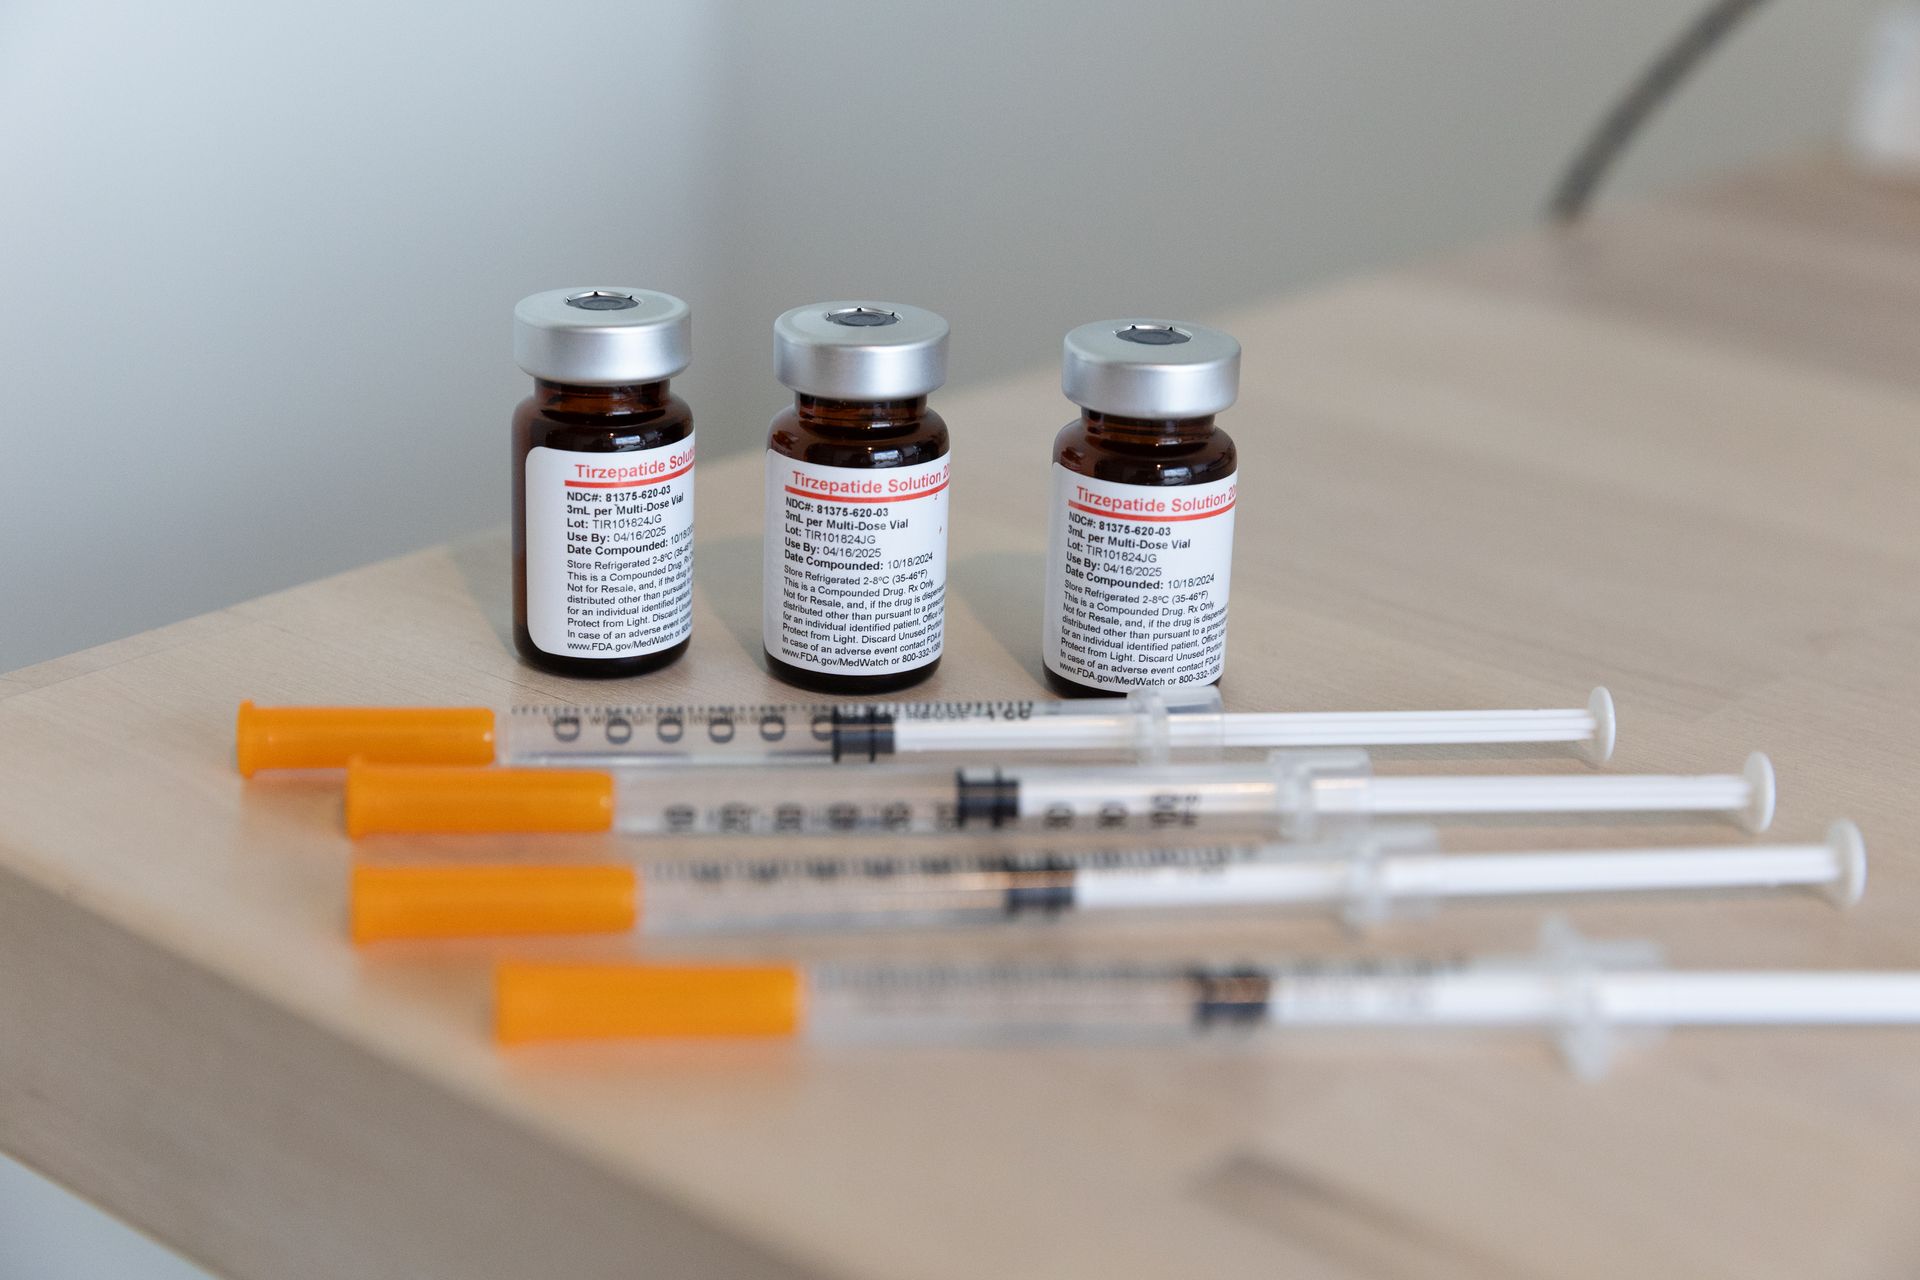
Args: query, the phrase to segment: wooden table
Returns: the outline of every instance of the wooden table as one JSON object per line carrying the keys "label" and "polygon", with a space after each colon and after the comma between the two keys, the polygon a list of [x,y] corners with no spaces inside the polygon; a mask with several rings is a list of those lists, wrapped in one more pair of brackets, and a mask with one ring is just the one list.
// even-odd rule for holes
{"label": "wooden table", "polygon": [[[496,1052],[486,1036],[485,945],[355,952],[342,935],[346,867],[336,780],[238,777],[230,764],[235,703],[767,698],[782,692],[758,670],[759,456],[709,462],[701,471],[696,645],[673,670],[614,689],[578,687],[517,666],[506,643],[505,542],[497,535],[411,555],[0,677],[0,1146],[209,1266],[234,1277],[858,1277],[874,1280],[1148,1276],[1886,1276],[1920,1269],[1920,1031],[1682,1033],[1583,1085],[1532,1037],[1304,1038],[1283,1046],[992,1050],[620,1045]],[[1920,720],[1920,197],[1815,160],[1761,170],[1695,193],[1217,319],[1245,341],[1245,393],[1229,421],[1245,457],[1227,697],[1238,708],[1352,709],[1577,704],[1605,681],[1621,707],[1620,770],[1721,771],[1765,747],[1781,773],[1780,837],[1813,839],[1837,815],[1860,821],[1874,862],[1866,902],[1846,914],[1807,894],[1583,905],[1570,914],[1589,935],[1657,938],[1679,965],[1920,965],[1915,746]],[[1005,696],[1036,690],[1047,442],[1068,411],[1047,369],[940,400],[957,437],[948,657],[928,697]],[[766,941],[741,953],[926,955],[1010,949],[1081,956],[1526,950],[1538,912],[1514,905],[1455,909],[1356,941],[1319,918],[1064,927],[1011,936]],[[1715,823],[1453,827],[1453,847],[1739,838]],[[1571,757],[1483,752],[1441,758],[1458,770],[1582,769]],[[580,942],[512,947],[520,955],[599,954],[616,946]],[[545,844],[539,856],[599,855],[602,840]],[[364,848],[366,858],[446,851],[430,845]],[[1435,758],[1399,754],[1381,769],[1433,768]]]}

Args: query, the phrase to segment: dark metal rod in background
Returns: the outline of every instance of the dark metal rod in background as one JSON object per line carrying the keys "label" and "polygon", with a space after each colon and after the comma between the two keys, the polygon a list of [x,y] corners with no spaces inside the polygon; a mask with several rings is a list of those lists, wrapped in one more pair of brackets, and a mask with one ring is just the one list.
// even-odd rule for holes
{"label": "dark metal rod in background", "polygon": [[1572,222],[1581,217],[1602,180],[1641,126],[1708,54],[1745,18],[1758,8],[1765,0],[1715,0],[1658,56],[1600,122],[1566,170],[1549,203],[1547,213],[1555,221]]}

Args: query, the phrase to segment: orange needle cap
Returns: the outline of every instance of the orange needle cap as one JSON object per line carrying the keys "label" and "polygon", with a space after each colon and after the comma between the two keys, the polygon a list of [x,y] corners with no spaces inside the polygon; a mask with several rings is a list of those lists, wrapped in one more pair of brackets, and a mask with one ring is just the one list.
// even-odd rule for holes
{"label": "orange needle cap", "polygon": [[610,830],[613,818],[613,777],[607,772],[565,769],[387,765],[356,759],[347,767],[346,820],[350,836],[390,833],[495,833],[596,832]]}
{"label": "orange needle cap", "polygon": [[504,962],[496,970],[495,1036],[501,1044],[560,1039],[793,1036],[800,1026],[803,984],[799,970],[783,965],[675,965],[632,963],[599,964]]}
{"label": "orange needle cap", "polygon": [[639,879],[633,868],[621,865],[359,865],[351,872],[350,913],[353,939],[361,943],[390,939],[471,937],[497,935],[612,933],[632,930],[638,919]]}
{"label": "orange needle cap", "polygon": [[482,765],[494,759],[494,714],[486,708],[260,707],[244,700],[238,707],[236,727],[236,759],[240,773],[249,777],[259,770],[345,767],[354,757],[382,763]]}

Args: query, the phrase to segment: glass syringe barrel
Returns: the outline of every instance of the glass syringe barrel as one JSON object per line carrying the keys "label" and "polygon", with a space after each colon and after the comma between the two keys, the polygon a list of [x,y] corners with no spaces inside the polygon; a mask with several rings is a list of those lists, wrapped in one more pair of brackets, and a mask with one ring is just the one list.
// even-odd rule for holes
{"label": "glass syringe barrel", "polygon": [[349,887],[354,940],[639,931],[654,934],[974,925],[1047,919],[1065,914],[1279,907],[1332,908],[1356,925],[1374,922],[1405,906],[1473,898],[1799,887],[1819,889],[1842,904],[1857,901],[1865,879],[1864,847],[1857,826],[1838,821],[1824,843],[1451,854],[1438,853],[1433,830],[1416,826],[1373,829],[1314,845],[1242,845],[1050,852],[1030,855],[842,854],[800,857],[676,860],[643,865],[503,863],[356,866]]}
{"label": "glass syringe barrel", "polygon": [[1595,689],[1586,708],[1409,712],[1223,712],[1217,688],[1206,686],[1141,691],[1122,697],[1071,701],[1013,700],[815,704],[521,706],[499,719],[487,708],[271,707],[241,703],[236,724],[236,760],[243,775],[271,769],[344,767],[351,759],[400,764],[508,764],[582,767],[817,764],[1016,756],[1026,753],[1152,763],[1217,756],[1222,749],[1408,745],[1570,743],[1597,764],[1611,756],[1615,733],[1614,710],[1606,689]]}
{"label": "glass syringe barrel", "polygon": [[1558,922],[1549,922],[1535,956],[1481,961],[1413,959],[1220,964],[725,965],[502,963],[496,970],[495,1034],[501,1044],[566,1039],[779,1036],[826,1042],[1131,1042],[1320,1028],[1475,1029],[1538,1028],[1554,1034],[1575,1070],[1589,1077],[1604,1073],[1618,1032],[1683,1026],[1920,1025],[1920,971],[1672,971],[1659,967],[1658,952],[1641,944],[1589,944]]}
{"label": "glass syringe barrel", "polygon": [[686,769],[672,772],[391,766],[355,762],[347,774],[346,811],[349,833],[613,831],[636,835],[834,835],[934,833],[1013,829],[1045,831],[1198,829],[1275,830],[1301,838],[1328,821],[1388,816],[1642,812],[1735,814],[1752,830],[1764,830],[1772,815],[1773,778],[1765,757],[1755,753],[1743,774],[1698,775],[1448,776],[1369,776],[1366,754],[1351,749],[1321,753],[1278,752],[1265,762],[1138,766],[1016,766],[956,770],[890,764],[856,771],[796,768],[752,774],[730,769]]}

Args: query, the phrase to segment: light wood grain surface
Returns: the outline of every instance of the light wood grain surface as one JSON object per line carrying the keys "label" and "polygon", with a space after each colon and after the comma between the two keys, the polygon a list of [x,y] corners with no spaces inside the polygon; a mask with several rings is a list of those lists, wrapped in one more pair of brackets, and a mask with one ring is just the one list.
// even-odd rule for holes
{"label": "light wood grain surface", "polygon": [[[235,703],[744,699],[782,694],[758,667],[760,459],[738,456],[701,467],[695,645],[667,673],[610,687],[577,686],[517,666],[508,645],[504,538],[439,547],[0,677],[0,1146],[216,1270],[243,1280],[400,1277],[809,1276],[894,1280],[1030,1277],[1465,1276],[1885,1277],[1920,1270],[1920,1031],[1692,1031],[1627,1057],[1603,1084],[1579,1084],[1531,1037],[1309,1037],[1261,1048],[837,1050],[779,1045],[574,1046],[498,1054],[486,1039],[486,944],[356,953],[343,938],[344,875],[352,857],[454,856],[451,842],[348,844],[333,779],[237,777],[230,764]],[[1237,708],[1363,709],[1578,704],[1603,681],[1621,708],[1620,770],[1719,771],[1764,747],[1780,769],[1779,837],[1812,838],[1837,815],[1861,822],[1873,865],[1865,903],[1844,914],[1812,895],[1585,903],[1569,913],[1589,935],[1656,938],[1679,965],[1920,966],[1920,798],[1920,197],[1818,160],[1774,166],[1687,196],[1608,213],[1571,237],[1545,233],[1217,318],[1247,349],[1243,403],[1226,419],[1244,457],[1226,697]],[[1069,414],[1048,366],[1024,378],[940,399],[956,440],[947,661],[926,696],[985,697],[1036,691],[1048,441]],[[1280,916],[1173,925],[1083,922],[1023,933],[701,944],[746,955],[1194,955],[1525,950],[1537,910],[1464,906],[1355,940],[1326,920]],[[1723,824],[1633,822],[1449,827],[1452,848],[1741,838]],[[1493,751],[1385,756],[1380,769],[1582,770],[1569,755]],[[615,852],[608,840],[485,845],[535,858]],[[603,954],[625,943],[515,944],[512,954]]]}

